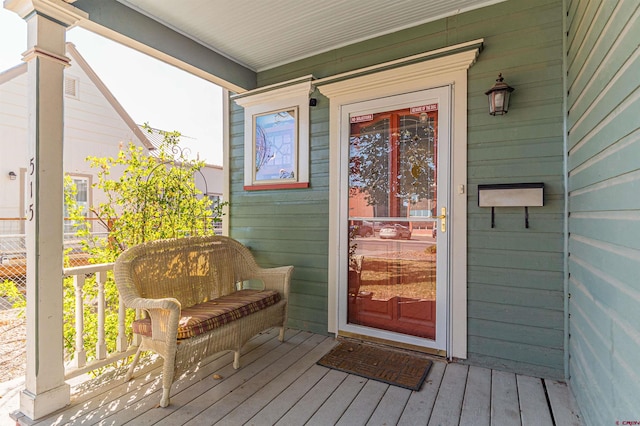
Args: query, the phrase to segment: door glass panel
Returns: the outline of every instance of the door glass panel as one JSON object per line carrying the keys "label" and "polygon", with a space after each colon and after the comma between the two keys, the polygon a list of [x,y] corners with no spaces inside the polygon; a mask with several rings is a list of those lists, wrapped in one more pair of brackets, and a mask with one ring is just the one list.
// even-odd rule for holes
{"label": "door glass panel", "polygon": [[347,323],[436,340],[436,241],[437,171],[438,155],[437,150],[438,104],[429,104],[368,114],[350,115],[349,154],[349,191],[348,200],[349,240]]}

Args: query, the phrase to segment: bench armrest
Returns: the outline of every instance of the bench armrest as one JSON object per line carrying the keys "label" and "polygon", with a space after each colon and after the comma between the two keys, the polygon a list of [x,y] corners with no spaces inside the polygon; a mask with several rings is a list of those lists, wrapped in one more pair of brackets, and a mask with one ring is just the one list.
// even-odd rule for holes
{"label": "bench armrest", "polygon": [[286,301],[289,295],[289,289],[291,276],[294,268],[293,266],[281,266],[283,267],[265,268],[258,269],[256,278],[257,278],[263,281],[265,290],[277,290]]}
{"label": "bench armrest", "polygon": [[128,300],[124,303],[127,307],[135,309],[141,309],[148,313],[151,319],[152,329],[152,340],[158,340],[168,343],[174,342],[177,338],[177,334],[181,312],[181,304],[177,299],[173,298],[152,299],[136,297]]}

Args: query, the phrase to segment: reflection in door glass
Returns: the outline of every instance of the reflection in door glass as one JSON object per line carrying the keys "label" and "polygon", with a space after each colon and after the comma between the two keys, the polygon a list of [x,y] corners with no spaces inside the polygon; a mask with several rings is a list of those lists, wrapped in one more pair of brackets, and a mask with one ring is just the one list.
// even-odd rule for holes
{"label": "reflection in door glass", "polygon": [[437,233],[434,215],[437,202],[437,128],[438,116],[437,103],[397,110],[350,116],[349,177],[349,242],[348,323],[356,324],[435,340],[436,296],[436,243]]}

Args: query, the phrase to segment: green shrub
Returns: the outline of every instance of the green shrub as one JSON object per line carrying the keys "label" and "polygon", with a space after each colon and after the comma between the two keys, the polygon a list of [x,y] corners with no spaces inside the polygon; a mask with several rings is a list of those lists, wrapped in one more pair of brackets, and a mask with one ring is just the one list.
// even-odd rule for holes
{"label": "green shrub", "polygon": [[[82,239],[82,250],[89,254],[89,262],[95,264],[114,262],[126,248],[148,241],[192,235],[214,235],[214,222],[221,222],[223,204],[212,206],[211,201],[198,190],[195,184],[195,176],[204,165],[203,161],[189,161],[179,146],[180,132],[162,132],[164,140],[158,151],[157,157],[148,156],[143,149],[132,144],[122,147],[117,157],[88,157],[91,167],[98,170],[98,180],[93,186],[103,191],[108,201],[92,206],[88,209],[108,231],[108,239],[93,235],[85,217],[85,210],[76,204],[76,190],[70,177],[65,180],[65,202],[69,218],[73,221],[76,233]],[[83,336],[88,359],[95,358],[95,347],[97,340],[97,288],[94,277],[89,277],[84,284],[83,292],[84,308],[83,317],[85,328]],[[108,353],[114,352],[118,330],[118,293],[110,271],[105,286],[105,301],[106,305],[105,332]],[[75,290],[72,277],[64,280],[64,335],[66,352],[72,356],[75,350]],[[126,325],[129,342],[132,338],[130,325],[136,314],[131,310],[127,310]],[[64,258],[68,267],[68,256]],[[110,178],[117,173],[117,179]],[[146,124],[147,131],[152,131]]]}

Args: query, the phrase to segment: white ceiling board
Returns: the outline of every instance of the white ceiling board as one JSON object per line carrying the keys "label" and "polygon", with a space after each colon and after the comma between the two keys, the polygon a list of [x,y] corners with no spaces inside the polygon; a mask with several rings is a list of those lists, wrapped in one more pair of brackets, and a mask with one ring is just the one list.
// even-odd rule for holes
{"label": "white ceiling board", "polygon": [[260,71],[357,42],[477,8],[497,3],[504,0],[369,0],[365,1],[347,0],[184,0],[118,0],[122,3],[164,24],[202,44],[256,71]]}

